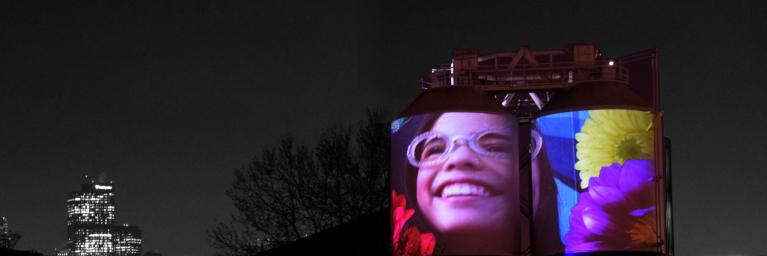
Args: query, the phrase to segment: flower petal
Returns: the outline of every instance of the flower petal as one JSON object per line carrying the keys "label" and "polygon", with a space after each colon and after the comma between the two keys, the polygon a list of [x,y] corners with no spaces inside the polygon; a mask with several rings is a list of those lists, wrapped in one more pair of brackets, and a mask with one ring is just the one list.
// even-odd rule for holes
{"label": "flower petal", "polygon": [[629,214],[632,216],[637,217],[641,217],[645,215],[649,212],[651,212],[655,210],[657,208],[654,206],[646,208],[633,210]]}
{"label": "flower petal", "polygon": [[[629,159],[652,159],[653,136],[652,131],[652,113],[633,110],[592,110],[587,112],[589,116],[585,121],[579,133],[575,133],[577,161],[574,166],[579,172],[581,180],[581,188],[587,188],[590,184],[590,178],[600,176],[601,169],[615,162],[622,163]],[[630,144],[624,144],[627,140]]]}
{"label": "flower petal", "polygon": [[594,207],[588,207],[583,209],[583,222],[588,231],[595,234],[600,235],[604,235],[611,231],[614,231],[615,223],[612,222],[610,216],[605,212],[598,208]]}
{"label": "flower petal", "polygon": [[420,235],[420,255],[423,256],[427,256],[432,255],[435,245],[436,240],[434,235],[430,233],[425,233]]}
{"label": "flower petal", "polygon": [[652,165],[650,160],[629,160],[624,163],[622,172],[620,176],[619,182],[620,190],[625,193],[629,193],[633,191],[637,190],[647,182],[651,182],[654,174],[654,169]]}
{"label": "flower petal", "polygon": [[566,252],[584,252],[600,250],[632,250],[649,251],[656,250],[660,244],[652,242],[656,239],[653,232],[654,222],[652,214],[656,209],[654,198],[653,164],[652,160],[628,160],[623,165],[615,163],[603,168],[598,177],[591,178],[591,184],[587,190],[579,195],[578,203],[572,208],[570,218],[570,229],[565,237]]}
{"label": "flower petal", "polygon": [[569,253],[588,252],[606,248],[603,241],[592,241],[590,242],[586,242],[580,243],[574,246],[568,246],[566,251]]}
{"label": "flower petal", "polygon": [[592,200],[594,204],[604,206],[616,203],[622,201],[626,200],[623,193],[619,189],[606,186],[596,186],[592,184],[588,189],[588,193]]}

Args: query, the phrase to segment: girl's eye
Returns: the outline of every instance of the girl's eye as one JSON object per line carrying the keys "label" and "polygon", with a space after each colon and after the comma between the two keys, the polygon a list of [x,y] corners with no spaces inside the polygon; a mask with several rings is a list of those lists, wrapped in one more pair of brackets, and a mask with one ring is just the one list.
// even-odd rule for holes
{"label": "girl's eye", "polygon": [[421,154],[421,159],[428,159],[437,157],[443,153],[445,153],[444,152],[446,148],[446,144],[443,140],[439,139],[432,139],[434,140],[427,141],[425,145],[423,146],[423,150]]}
{"label": "girl's eye", "polygon": [[484,150],[488,152],[497,153],[512,153],[513,147],[512,140],[506,136],[498,134],[486,134],[479,138],[477,142],[478,146]]}
{"label": "girl's eye", "polygon": [[490,143],[492,144],[486,144],[481,146],[485,151],[497,153],[503,153],[510,152],[511,148],[508,145],[504,144]]}

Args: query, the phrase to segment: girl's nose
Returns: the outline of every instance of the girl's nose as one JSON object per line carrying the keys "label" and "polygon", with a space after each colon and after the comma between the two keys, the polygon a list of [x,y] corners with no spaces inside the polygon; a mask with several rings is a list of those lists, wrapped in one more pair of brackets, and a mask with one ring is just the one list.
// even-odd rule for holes
{"label": "girl's nose", "polygon": [[444,166],[446,171],[457,170],[479,170],[481,166],[481,161],[478,155],[471,148],[465,140],[458,140],[451,151],[449,152]]}

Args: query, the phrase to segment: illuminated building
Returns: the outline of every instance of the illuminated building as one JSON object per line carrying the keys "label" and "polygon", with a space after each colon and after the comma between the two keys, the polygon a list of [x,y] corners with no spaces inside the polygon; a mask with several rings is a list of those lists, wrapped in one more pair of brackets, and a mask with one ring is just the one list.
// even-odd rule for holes
{"label": "illuminated building", "polygon": [[116,226],[113,232],[113,237],[114,245],[113,243],[114,254],[117,255],[122,256],[139,255],[141,251],[142,240],[141,236],[141,232],[139,228],[135,226],[131,226],[127,224],[123,224],[122,226]]}
{"label": "illuminated building", "polygon": [[[114,195],[111,183],[109,185],[93,183],[83,183],[81,192],[74,192],[70,193],[67,203],[67,214],[68,212],[67,223],[67,227],[77,227],[93,225],[102,226],[110,226],[114,224],[115,218]],[[72,232],[76,232],[76,228],[68,230],[71,237]]]}
{"label": "illuminated building", "polygon": [[[0,219],[0,249],[13,249],[20,238],[20,234],[17,232],[11,232],[8,223],[8,219],[3,215]],[[1,251],[0,255],[4,255]]]}
{"label": "illuminated building", "polygon": [[114,188],[112,182],[105,183],[87,180],[82,185],[80,191],[70,193],[67,200],[67,229],[68,239],[66,248],[58,252],[59,256],[65,255],[70,256],[112,255],[127,256],[140,255],[142,239],[140,229],[136,226],[122,225],[115,225],[116,219],[114,197]]}
{"label": "illuminated building", "polygon": [[7,220],[8,219],[4,216],[0,218],[0,248],[10,248],[11,238],[9,232]]}

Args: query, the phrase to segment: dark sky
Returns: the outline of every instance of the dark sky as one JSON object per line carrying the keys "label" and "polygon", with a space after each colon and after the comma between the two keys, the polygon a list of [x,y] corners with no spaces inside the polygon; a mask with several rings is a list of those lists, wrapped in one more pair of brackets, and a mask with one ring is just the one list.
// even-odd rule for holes
{"label": "dark sky", "polygon": [[765,7],[758,1],[699,1],[684,3],[621,3],[614,1],[521,2],[517,1],[483,2],[480,6],[464,1],[409,3],[387,1],[302,3],[277,1],[253,1],[235,4],[217,1],[61,2],[4,1],[0,3],[0,214],[9,217],[11,228],[25,234],[18,248],[48,252],[65,244],[65,194],[78,189],[82,174],[105,174],[116,184],[118,222],[138,225],[144,233],[144,249],[161,251],[165,255],[212,255],[203,231],[234,211],[224,192],[232,180],[232,172],[261,150],[276,145],[280,137],[291,134],[309,143],[323,127],[338,123],[354,123],[362,118],[366,107],[381,107],[396,115],[419,93],[417,80],[437,64],[449,62],[453,48],[478,48],[481,54],[516,50],[521,44],[536,49],[564,48],[568,43],[593,43],[609,56],[619,56],[647,48],[660,48],[661,90],[666,136],[673,138],[673,156],[676,247],[678,255],[767,255],[762,234],[766,229],[767,187],[763,185],[767,163],[767,110],[765,75]]}

